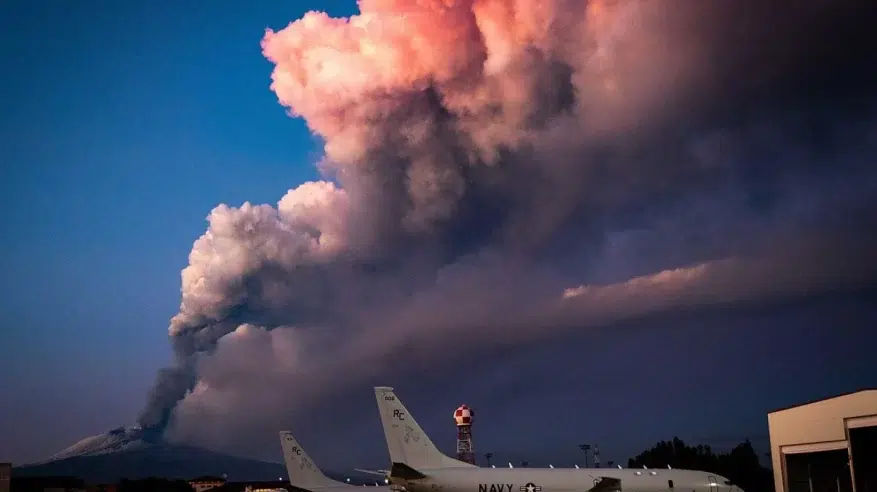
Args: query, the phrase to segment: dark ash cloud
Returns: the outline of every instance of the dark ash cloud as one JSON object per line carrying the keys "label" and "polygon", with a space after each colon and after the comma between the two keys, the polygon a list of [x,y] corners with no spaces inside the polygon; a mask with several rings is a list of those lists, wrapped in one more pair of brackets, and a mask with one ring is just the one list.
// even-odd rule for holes
{"label": "dark ash cloud", "polygon": [[225,441],[247,433],[247,419],[275,421],[285,415],[304,412],[332,394],[382,375],[401,360],[423,366],[440,363],[439,348],[466,336],[473,350],[498,343],[529,345],[562,329],[599,328],[676,309],[735,302],[752,302],[869,286],[876,278],[869,252],[875,249],[877,122],[872,24],[851,3],[814,0],[788,3],[717,0],[668,9],[664,2],[556,0],[552,2],[485,0],[454,3],[362,0],[362,15],[346,20],[312,12],[282,30],[267,32],[262,44],[265,56],[275,64],[272,87],[280,102],[325,140],[324,181],[305,183],[270,205],[219,206],[210,213],[208,231],[195,242],[182,278],[182,304],[169,329],[179,365],[160,374],[140,424],[162,431],[171,419],[176,438],[210,440],[221,428]]}

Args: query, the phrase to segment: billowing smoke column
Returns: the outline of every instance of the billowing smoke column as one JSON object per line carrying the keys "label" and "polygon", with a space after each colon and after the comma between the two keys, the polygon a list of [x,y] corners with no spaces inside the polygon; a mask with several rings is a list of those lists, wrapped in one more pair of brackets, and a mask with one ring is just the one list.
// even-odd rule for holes
{"label": "billowing smoke column", "polygon": [[[277,205],[218,206],[208,215],[209,230],[195,242],[182,276],[182,303],[169,328],[177,363],[161,372],[139,424],[160,434],[180,401],[227,393],[255,370],[242,358],[236,370],[225,369],[212,354],[260,340],[260,333],[284,326],[302,338],[329,328],[338,343],[325,343],[338,363],[392,350],[394,339],[434,341],[446,333],[465,333],[473,340],[505,329],[504,336],[558,326],[590,326],[679,304],[743,298],[790,288],[799,293],[849,272],[870,274],[847,255],[833,256],[828,263],[805,261],[829,272],[801,279],[797,268],[766,270],[743,255],[768,245],[800,260],[784,246],[803,244],[804,227],[861,207],[876,189],[869,161],[855,156],[872,151],[877,139],[859,138],[869,127],[851,123],[834,133],[808,127],[785,133],[786,121],[809,121],[805,107],[788,119],[781,107],[764,104],[773,114],[738,114],[740,99],[770,101],[770,87],[781,86],[785,104],[795,106],[789,87],[803,88],[810,79],[801,71],[820,64],[811,50],[793,51],[804,35],[764,21],[772,10],[744,8],[732,1],[692,2],[669,9],[661,1],[505,0],[359,0],[361,14],[341,20],[313,11],[278,32],[267,31],[262,42],[263,54],[275,64],[271,87],[281,103],[325,141],[324,181],[304,183],[286,194]],[[818,145],[833,134],[860,142],[846,154],[835,145],[832,158],[811,159],[801,145]],[[825,19],[828,2],[811,0],[784,15],[783,25],[800,25],[800,19]],[[300,393],[321,386],[340,371],[324,371],[295,388]],[[734,83],[736,74],[767,73],[758,86]],[[278,360],[310,364],[305,352]],[[770,272],[771,282],[760,282],[762,270]],[[823,139],[805,138],[813,130]]]}

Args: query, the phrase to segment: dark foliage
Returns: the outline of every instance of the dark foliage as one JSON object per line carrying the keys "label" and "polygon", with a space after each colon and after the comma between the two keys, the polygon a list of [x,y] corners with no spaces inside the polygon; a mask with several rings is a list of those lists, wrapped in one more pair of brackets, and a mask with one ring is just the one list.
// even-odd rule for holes
{"label": "dark foliage", "polygon": [[44,477],[22,476],[13,476],[11,480],[10,487],[11,492],[42,492],[46,489],[67,490],[77,490],[85,488],[85,484],[81,479],[70,476],[48,476]]}
{"label": "dark foliage", "polygon": [[151,477],[143,479],[135,480],[122,479],[119,484],[118,492],[194,492],[194,489],[185,480],[173,480],[162,478]]}
{"label": "dark foliage", "polygon": [[687,446],[679,437],[674,437],[672,441],[662,441],[627,462],[629,467],[665,468],[669,465],[674,468],[707,471],[726,477],[745,491],[753,491],[770,492],[774,490],[773,474],[770,470],[760,464],[757,454],[748,439],[735,447],[728,453],[715,453],[708,445]]}

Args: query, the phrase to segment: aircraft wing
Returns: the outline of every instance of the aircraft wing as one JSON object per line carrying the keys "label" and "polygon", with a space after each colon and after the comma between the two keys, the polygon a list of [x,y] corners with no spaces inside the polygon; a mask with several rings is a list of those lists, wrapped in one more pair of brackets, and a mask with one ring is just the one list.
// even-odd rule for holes
{"label": "aircraft wing", "polygon": [[389,470],[374,470],[360,469],[356,468],[355,471],[363,473],[382,476],[386,477],[389,473]]}
{"label": "aircraft wing", "polygon": [[594,485],[588,492],[621,492],[622,489],[621,484],[621,479],[616,478],[612,477],[596,477]]}

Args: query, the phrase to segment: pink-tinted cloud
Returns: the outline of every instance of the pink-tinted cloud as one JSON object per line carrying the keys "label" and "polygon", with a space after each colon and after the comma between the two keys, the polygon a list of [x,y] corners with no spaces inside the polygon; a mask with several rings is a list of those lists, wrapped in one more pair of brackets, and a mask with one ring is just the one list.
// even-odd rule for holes
{"label": "pink-tinted cloud", "polygon": [[[389,356],[419,364],[436,363],[436,348],[465,335],[473,344],[533,342],[545,334],[569,328],[598,328],[676,308],[749,301],[860,286],[874,279],[874,269],[864,268],[869,249],[848,245],[867,226],[877,185],[867,157],[876,155],[872,113],[823,117],[805,90],[797,99],[784,82],[807,73],[789,47],[805,38],[796,30],[774,30],[767,11],[743,11],[731,1],[669,10],[664,2],[537,0],[361,0],[361,14],[344,20],[313,11],[279,31],[267,31],[262,42],[263,53],[274,65],[271,86],[281,104],[325,141],[324,181],[301,184],[276,205],[217,206],[208,217],[208,231],[195,242],[182,278],[182,304],[169,329],[180,363],[161,376],[141,421],[147,426],[164,426],[173,408],[177,438],[208,439],[221,426],[226,440],[252,429],[250,421],[273,422],[287,412],[386,370]],[[788,15],[789,22],[834,22],[820,1],[812,0]],[[728,27],[747,18],[750,28],[745,34]],[[768,40],[758,47],[744,43],[748,35]],[[744,105],[759,96],[767,102],[753,110]],[[788,55],[764,64],[764,52]],[[800,121],[818,122],[816,131]]]}

